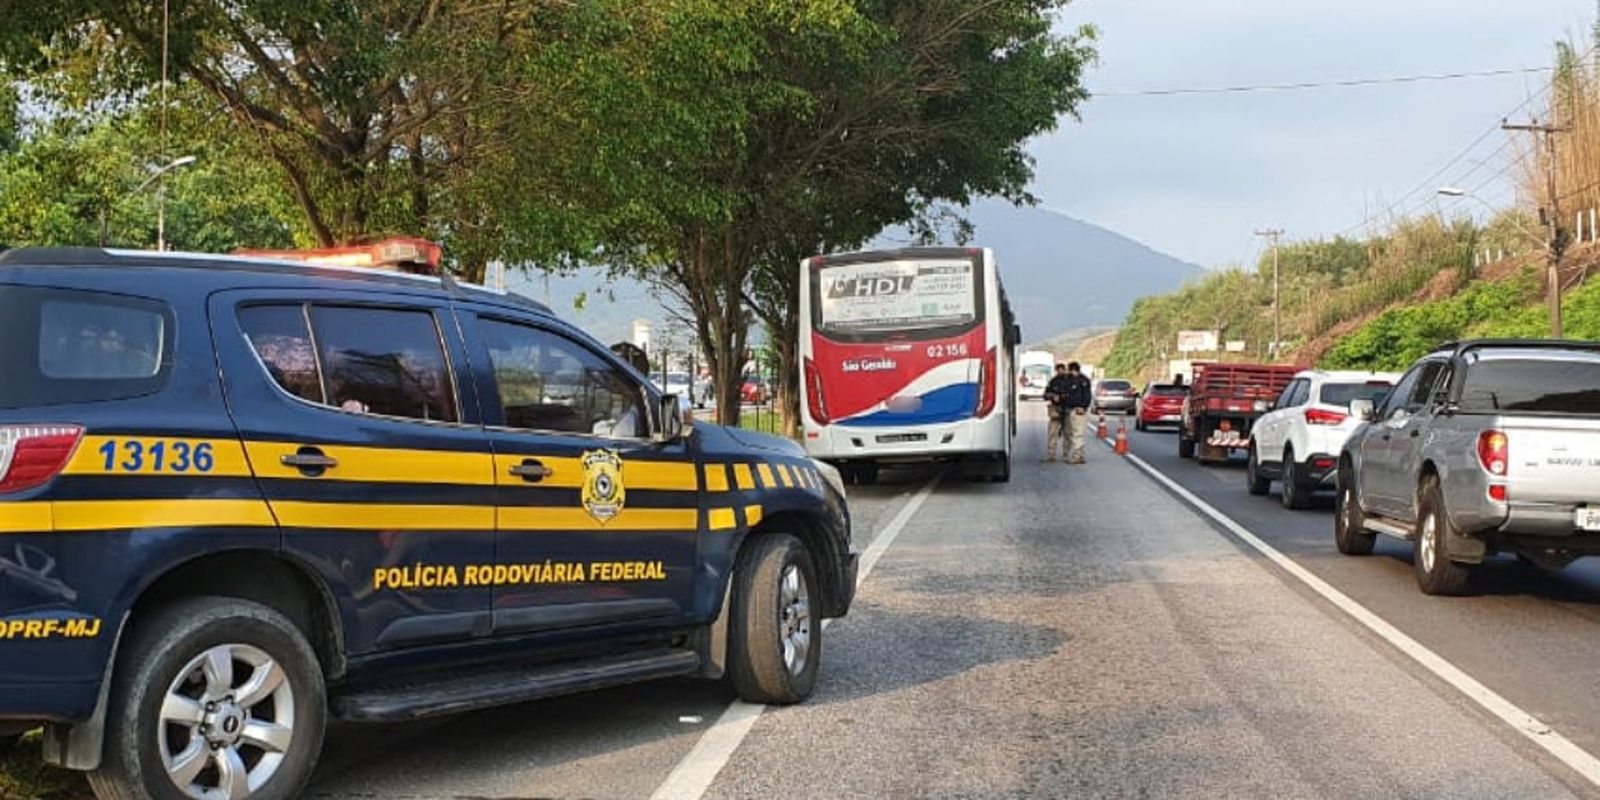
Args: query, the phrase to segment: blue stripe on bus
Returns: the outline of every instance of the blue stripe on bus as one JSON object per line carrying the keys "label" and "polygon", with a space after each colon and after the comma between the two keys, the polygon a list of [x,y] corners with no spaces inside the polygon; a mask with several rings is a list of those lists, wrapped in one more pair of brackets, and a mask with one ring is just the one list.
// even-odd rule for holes
{"label": "blue stripe on bus", "polygon": [[948,423],[972,418],[975,413],[979,389],[977,383],[963,383],[942,387],[921,396],[921,408],[914,412],[895,412],[884,409],[867,415],[841,420],[839,424],[847,426],[872,427],[883,427]]}

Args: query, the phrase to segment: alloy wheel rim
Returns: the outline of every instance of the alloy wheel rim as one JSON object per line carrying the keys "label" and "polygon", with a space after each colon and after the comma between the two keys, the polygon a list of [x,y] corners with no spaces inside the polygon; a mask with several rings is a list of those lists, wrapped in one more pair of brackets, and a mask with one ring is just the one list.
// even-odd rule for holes
{"label": "alloy wheel rim", "polygon": [[165,693],[158,717],[158,749],[167,777],[184,795],[199,800],[236,800],[256,794],[280,769],[293,739],[295,719],[293,687],[282,667],[262,650],[245,644],[220,644],[199,653],[182,668]]}
{"label": "alloy wheel rim", "polygon": [[1352,534],[1356,532],[1355,527],[1353,500],[1353,492],[1348,486],[1340,490],[1340,519],[1347,534]]}
{"label": "alloy wheel rim", "polygon": [[791,675],[799,676],[806,668],[812,641],[812,618],[810,612],[808,587],[797,565],[790,564],[785,568],[780,581],[779,605],[780,613],[780,629],[784,662]]}
{"label": "alloy wheel rim", "polygon": [[1437,535],[1437,526],[1435,516],[1430,513],[1424,517],[1421,534],[1421,558],[1424,572],[1433,572],[1435,558],[1435,547]]}

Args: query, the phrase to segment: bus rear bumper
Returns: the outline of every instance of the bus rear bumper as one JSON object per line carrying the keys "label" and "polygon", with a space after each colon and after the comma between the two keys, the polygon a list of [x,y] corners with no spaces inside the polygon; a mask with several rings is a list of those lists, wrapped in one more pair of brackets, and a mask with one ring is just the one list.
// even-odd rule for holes
{"label": "bus rear bumper", "polygon": [[805,449],[811,457],[832,462],[916,463],[959,459],[968,455],[1001,453],[1009,450],[1010,420],[1006,413],[998,411],[983,419],[917,426],[878,427],[837,425],[823,427],[807,424],[803,433]]}

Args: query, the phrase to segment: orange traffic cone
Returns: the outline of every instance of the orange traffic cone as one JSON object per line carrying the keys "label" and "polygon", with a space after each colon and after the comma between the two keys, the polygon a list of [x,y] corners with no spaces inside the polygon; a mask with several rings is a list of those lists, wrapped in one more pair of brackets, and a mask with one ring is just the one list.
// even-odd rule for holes
{"label": "orange traffic cone", "polygon": [[1096,433],[1098,439],[1103,440],[1109,438],[1109,429],[1103,413],[1098,418]]}
{"label": "orange traffic cone", "polygon": [[1114,444],[1114,452],[1118,455],[1126,455],[1129,449],[1129,445],[1126,426],[1125,422],[1119,424]]}

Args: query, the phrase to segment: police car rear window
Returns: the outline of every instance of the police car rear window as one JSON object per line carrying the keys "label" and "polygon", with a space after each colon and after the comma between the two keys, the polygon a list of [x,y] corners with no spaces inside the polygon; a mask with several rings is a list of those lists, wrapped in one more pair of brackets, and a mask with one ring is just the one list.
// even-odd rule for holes
{"label": "police car rear window", "polygon": [[157,393],[165,386],[172,366],[172,314],[166,305],[156,301],[95,292],[32,287],[0,286],[0,377],[0,409],[125,399]]}

